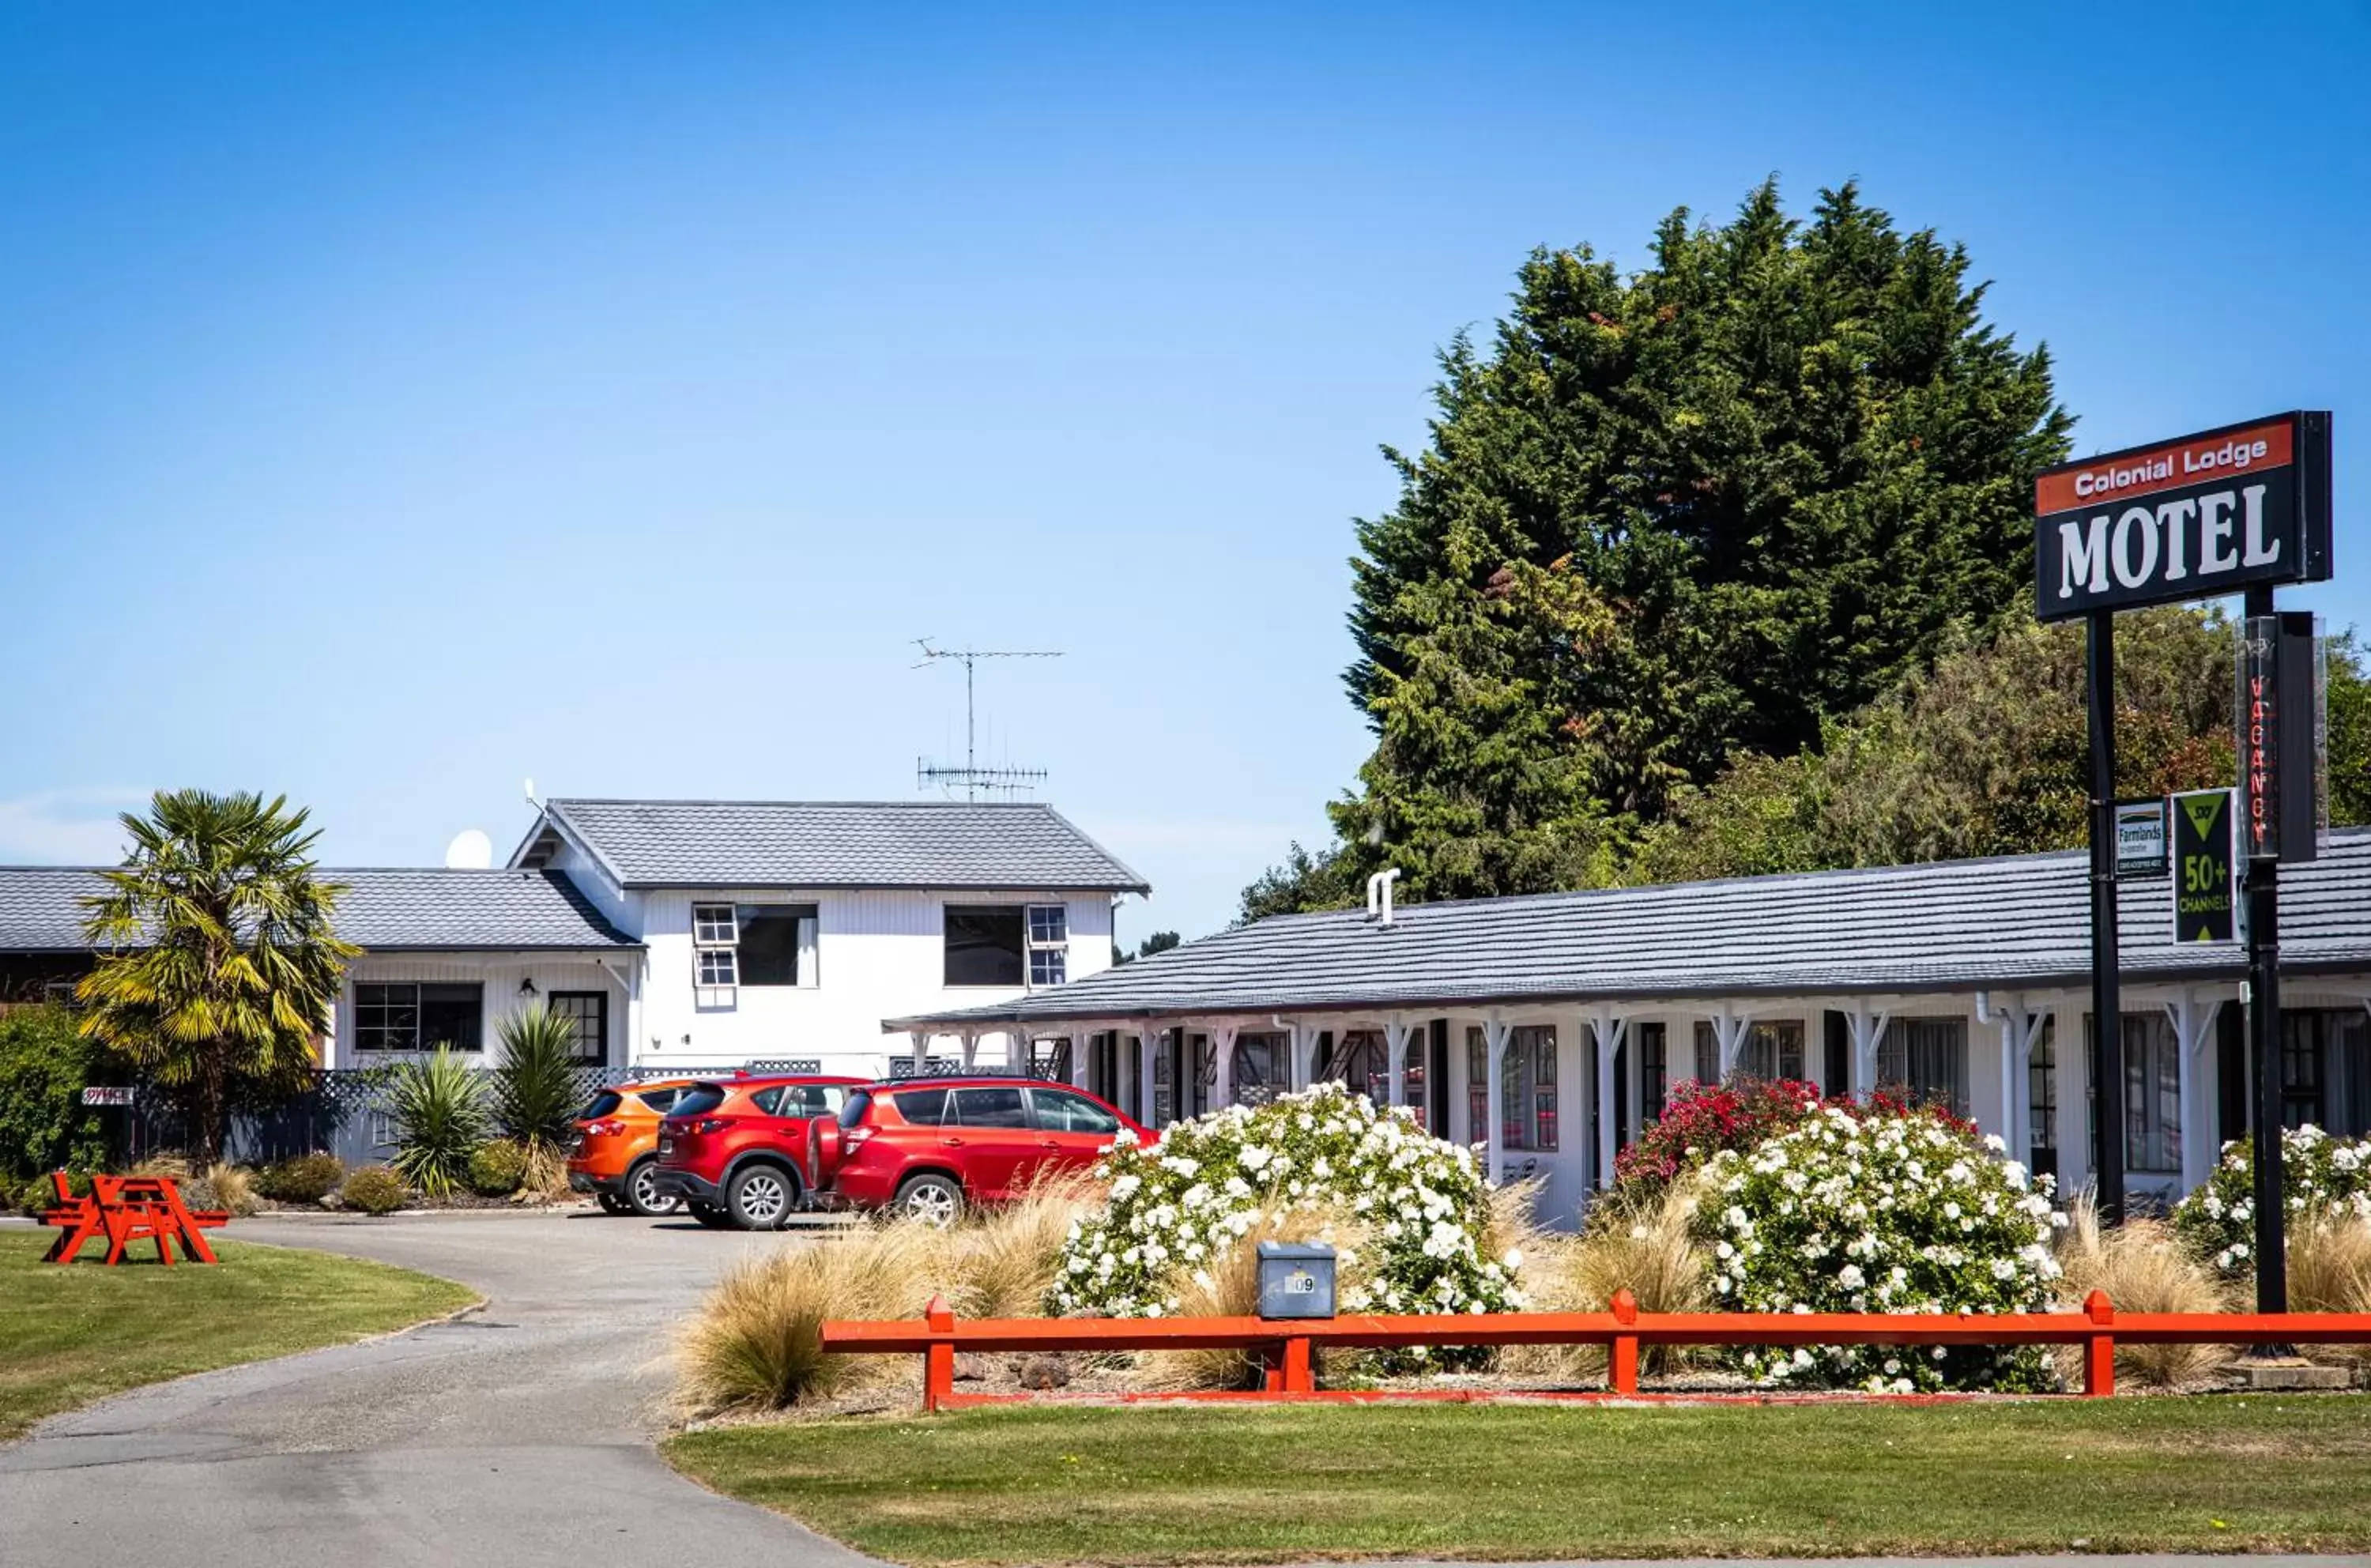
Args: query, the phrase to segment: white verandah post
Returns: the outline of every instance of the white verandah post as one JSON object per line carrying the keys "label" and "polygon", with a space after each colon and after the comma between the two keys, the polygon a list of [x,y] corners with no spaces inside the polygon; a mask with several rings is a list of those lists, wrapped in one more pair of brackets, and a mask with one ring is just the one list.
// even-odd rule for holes
{"label": "white verandah post", "polygon": [[1725,1083],[1734,1073],[1742,1043],[1752,1026],[1752,1015],[1751,1011],[1741,1012],[1730,1004],[1723,1003],[1718,1011],[1708,1015],[1714,1030],[1717,1045],[1719,1078]]}
{"label": "white verandah post", "polygon": [[1405,1057],[1411,1029],[1404,1015],[1394,1013],[1384,1022],[1384,1032],[1388,1059],[1388,1093],[1387,1105],[1396,1107],[1405,1102]]}
{"label": "white verandah post", "polygon": [[1875,1090],[1878,1054],[1891,1016],[1887,1010],[1872,1009],[1867,997],[1856,998],[1849,1009],[1844,1010],[1850,1027],[1851,1055],[1848,1091],[1863,1098]]}
{"label": "white verandah post", "polygon": [[1156,1024],[1147,1022],[1139,1026],[1137,1032],[1139,1043],[1139,1120],[1143,1125],[1157,1129],[1157,1058],[1164,1031]]}
{"label": "white verandah post", "polygon": [[1627,1019],[1613,1013],[1610,1009],[1600,1009],[1585,1016],[1595,1046],[1593,1096],[1596,1108],[1597,1185],[1602,1188],[1612,1185],[1616,1153],[1616,1129],[1618,1111],[1614,1099],[1614,1057],[1625,1036]]}
{"label": "white verandah post", "polygon": [[1504,1152],[1503,1060],[1511,1030],[1501,1013],[1494,1010],[1487,1015],[1485,1029],[1486,1085],[1486,1179],[1495,1185],[1500,1179]]}
{"label": "white verandah post", "polygon": [[924,1072],[927,1064],[929,1043],[932,1036],[925,1031],[916,1030],[909,1032],[910,1067],[913,1075],[919,1077]]}
{"label": "white verandah post", "polygon": [[1241,1025],[1232,1022],[1210,1024],[1209,1032],[1209,1043],[1213,1055],[1213,1073],[1212,1109],[1219,1110],[1234,1103],[1234,1048]]}
{"label": "white verandah post", "polygon": [[2004,1125],[2000,1133],[2013,1156],[2030,1166],[2032,1159],[2031,1136],[2030,1070],[2033,1047],[2051,1016],[2050,1009],[2030,1007],[2023,993],[2009,993],[1999,1014]]}
{"label": "white verandah post", "polygon": [[1305,1090],[1314,1086],[1316,1067],[1315,1054],[1321,1032],[1314,1023],[1305,1019],[1297,1018],[1284,1021],[1289,1030],[1290,1073],[1294,1090]]}
{"label": "white verandah post", "polygon": [[2181,1178],[2185,1192],[2203,1183],[2212,1173],[2217,1145],[2197,1087],[2204,1078],[2197,1058],[2212,1031],[2222,1006],[2221,999],[2201,1001],[2192,988],[2184,987],[2175,999],[2163,1004],[2177,1039],[2178,1090],[2180,1121],[2180,1146]]}

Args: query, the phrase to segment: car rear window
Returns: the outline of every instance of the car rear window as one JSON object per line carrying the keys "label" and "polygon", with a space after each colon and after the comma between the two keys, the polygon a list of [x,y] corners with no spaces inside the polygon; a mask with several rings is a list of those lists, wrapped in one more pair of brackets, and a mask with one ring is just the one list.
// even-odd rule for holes
{"label": "car rear window", "polygon": [[940,1125],[946,1121],[945,1106],[947,1092],[943,1088],[902,1091],[893,1096],[893,1101],[901,1117],[909,1124],[923,1125]]}
{"label": "car rear window", "polygon": [[862,1124],[871,1107],[872,1098],[869,1090],[858,1090],[849,1095],[839,1113],[839,1123],[844,1128],[853,1128]]}
{"label": "car rear window", "polygon": [[622,1102],[622,1097],[617,1090],[604,1090],[596,1093],[581,1113],[582,1119],[594,1120],[607,1116],[616,1111]]}
{"label": "car rear window", "polygon": [[684,1090],[670,1109],[669,1114],[679,1117],[705,1114],[713,1111],[723,1102],[727,1092],[723,1087],[711,1083],[700,1083]]}
{"label": "car rear window", "polygon": [[1023,1128],[1029,1125],[1021,1088],[1014,1086],[957,1089],[952,1091],[948,1120],[967,1127],[1000,1128]]}
{"label": "car rear window", "polygon": [[662,1114],[667,1113],[683,1093],[681,1090],[674,1088],[643,1090],[637,1097],[642,1104],[653,1112]]}

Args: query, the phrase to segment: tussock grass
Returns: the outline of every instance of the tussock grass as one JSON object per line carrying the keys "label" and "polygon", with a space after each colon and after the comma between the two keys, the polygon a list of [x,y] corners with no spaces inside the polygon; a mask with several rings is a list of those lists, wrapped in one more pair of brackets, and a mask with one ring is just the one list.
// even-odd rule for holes
{"label": "tussock grass", "polygon": [[[1630,1203],[1602,1193],[1581,1235],[1562,1235],[1532,1229],[1529,1239],[1515,1241],[1526,1253],[1521,1280],[1532,1308],[1537,1311],[1604,1311],[1617,1290],[1628,1288],[1643,1313],[1700,1312],[1714,1309],[1711,1282],[1703,1248],[1690,1231],[1695,1201],[1694,1182],[1683,1182]],[[1509,1372],[1582,1381],[1602,1380],[1608,1368],[1603,1346],[1512,1346],[1501,1355],[1501,1366]],[[1642,1370],[1660,1374],[1683,1364],[1690,1353],[1681,1347],[1642,1347]]]}
{"label": "tussock grass", "polygon": [[[2291,1309],[2301,1311],[2371,1313],[2371,1223],[2352,1216],[2327,1216],[2300,1224],[2287,1235],[2287,1281]],[[2371,1369],[2371,1345],[2325,1345],[2302,1347],[2313,1359],[2347,1362]]]}
{"label": "tussock grass", "polygon": [[[1298,1242],[1328,1241],[1337,1247],[1336,1292],[1344,1295],[1359,1282],[1359,1255],[1367,1232],[1337,1210],[1327,1208],[1263,1211],[1263,1218],[1228,1247],[1215,1253],[1180,1278],[1176,1317],[1256,1316],[1259,1302],[1257,1247],[1261,1240]],[[1264,1370],[1255,1357],[1238,1348],[1147,1352],[1138,1361],[1142,1386],[1159,1391],[1223,1390],[1257,1388]]]}
{"label": "tussock grass", "polygon": [[743,1262],[725,1275],[682,1330],[676,1347],[679,1399],[694,1413],[784,1409],[897,1375],[908,1358],[825,1355],[819,1328],[826,1320],[918,1317],[931,1294],[943,1265],[941,1234],[908,1221],[859,1228],[844,1237],[791,1248]]}
{"label": "tussock grass", "polygon": [[[2064,1272],[2056,1291],[2063,1305],[2078,1309],[2093,1290],[2104,1291],[2119,1312],[2214,1312],[2230,1306],[2225,1286],[2175,1238],[2162,1219],[2134,1217],[2111,1231],[2100,1227],[2094,1196],[2087,1191],[2068,1204],[2069,1223],[2057,1239],[2056,1257]],[[2191,1344],[2136,1345],[2119,1343],[2116,1354],[2117,1375],[2148,1386],[2174,1387],[2204,1378],[2236,1354],[2231,1346]],[[2081,1378],[2081,1346],[2055,1346],[2053,1355],[2061,1378],[2072,1383]]]}
{"label": "tussock grass", "polygon": [[954,1227],[942,1230],[906,1218],[885,1218],[742,1264],[717,1285],[679,1337],[675,1352],[680,1402],[696,1413],[783,1409],[824,1400],[863,1386],[912,1379],[912,1358],[826,1355],[821,1349],[820,1326],[829,1319],[915,1318],[933,1296],[943,1296],[961,1317],[1037,1317],[1072,1222],[1101,1197],[1091,1176],[1070,1173],[1042,1176],[1008,1204],[971,1210]]}
{"label": "tussock grass", "polygon": [[979,1318],[1039,1317],[1072,1225],[1102,1203],[1105,1187],[1086,1171],[1047,1171],[1035,1178],[1010,1204],[969,1210],[961,1223],[943,1233],[945,1242],[941,1268],[945,1296],[960,1315]]}
{"label": "tussock grass", "polygon": [[216,1205],[236,1216],[252,1216],[260,1207],[252,1171],[218,1160],[207,1169],[202,1179],[212,1192]]}

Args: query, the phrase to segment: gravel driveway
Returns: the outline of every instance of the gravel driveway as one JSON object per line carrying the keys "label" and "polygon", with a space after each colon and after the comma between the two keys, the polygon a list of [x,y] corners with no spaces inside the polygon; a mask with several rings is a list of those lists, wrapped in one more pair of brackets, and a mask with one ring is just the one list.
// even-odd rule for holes
{"label": "gravel driveway", "polygon": [[760,1560],[801,1568],[869,1562],[769,1514],[698,1490],[665,1469],[649,1445],[665,1423],[665,1335],[729,1262],[757,1249],[809,1244],[796,1235],[758,1236],[573,1212],[551,1215],[411,1215],[376,1220],[310,1215],[237,1222],[230,1236],[382,1260],[464,1282],[489,1298],[486,1309],[450,1323],[139,1389],[43,1423],[22,1443],[0,1449],[0,1563],[14,1568],[156,1564],[263,1568],[387,1564],[524,1568],[676,1562],[709,1568]]}

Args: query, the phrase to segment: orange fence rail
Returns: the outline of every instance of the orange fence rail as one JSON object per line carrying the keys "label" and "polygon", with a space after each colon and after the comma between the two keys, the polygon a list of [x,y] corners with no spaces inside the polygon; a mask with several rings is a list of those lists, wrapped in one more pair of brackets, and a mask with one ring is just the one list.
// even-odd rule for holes
{"label": "orange fence rail", "polygon": [[1262,1398],[1322,1398],[1313,1377],[1314,1349],[1602,1343],[1609,1352],[1609,1390],[1616,1396],[1637,1395],[1641,1345],[1807,1346],[1842,1344],[1896,1346],[2081,1344],[2085,1347],[2085,1396],[2112,1395],[2116,1344],[2208,1343],[2213,1344],[2371,1343],[2371,1314],[2118,1313],[2103,1292],[2092,1292],[2081,1312],[1998,1315],[1641,1313],[1626,1289],[1602,1313],[1517,1313],[1458,1316],[1360,1315],[1322,1320],[1267,1320],[1250,1318],[957,1320],[943,1298],[933,1298],[919,1320],[827,1321],[821,1326],[821,1348],[834,1354],[919,1354],[924,1361],[923,1405],[929,1411],[1010,1397],[954,1392],[956,1353],[1236,1349],[1253,1354],[1266,1367]]}

